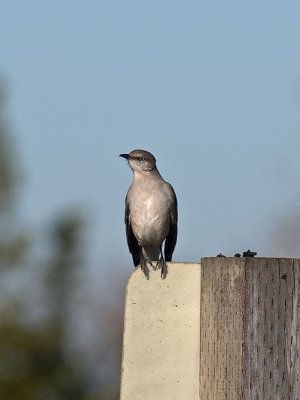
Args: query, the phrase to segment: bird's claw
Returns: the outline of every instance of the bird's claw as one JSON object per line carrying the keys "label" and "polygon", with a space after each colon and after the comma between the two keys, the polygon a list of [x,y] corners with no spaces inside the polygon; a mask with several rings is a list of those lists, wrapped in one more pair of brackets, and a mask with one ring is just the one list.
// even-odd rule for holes
{"label": "bird's claw", "polygon": [[149,268],[147,264],[149,262],[152,267],[152,263],[151,260],[148,260],[144,258],[143,257],[140,264],[141,268],[141,269],[144,274],[147,280],[148,278],[149,280]]}
{"label": "bird's claw", "polygon": [[146,260],[142,260],[141,263],[141,269],[144,274],[147,280],[148,278],[149,280],[149,269],[147,265],[147,261]]}
{"label": "bird's claw", "polygon": [[144,274],[147,280],[148,278],[149,280],[149,269],[148,262],[150,265],[153,269],[155,272],[157,269],[161,269],[161,276],[164,280],[167,274],[167,265],[163,257],[162,257],[155,263],[151,263],[153,262],[149,259],[142,258],[140,265],[141,269],[141,270]]}
{"label": "bird's claw", "polygon": [[156,269],[161,269],[161,277],[164,279],[166,277],[167,273],[167,265],[163,257],[162,257],[157,261],[156,266],[155,270]]}

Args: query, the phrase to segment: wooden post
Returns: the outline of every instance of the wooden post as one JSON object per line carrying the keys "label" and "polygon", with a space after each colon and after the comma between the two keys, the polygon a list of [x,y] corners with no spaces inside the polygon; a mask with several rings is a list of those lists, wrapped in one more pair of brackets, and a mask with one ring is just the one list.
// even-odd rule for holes
{"label": "wooden post", "polygon": [[206,400],[300,400],[300,260],[268,258],[223,258],[204,258],[201,263],[200,342],[200,400]]}

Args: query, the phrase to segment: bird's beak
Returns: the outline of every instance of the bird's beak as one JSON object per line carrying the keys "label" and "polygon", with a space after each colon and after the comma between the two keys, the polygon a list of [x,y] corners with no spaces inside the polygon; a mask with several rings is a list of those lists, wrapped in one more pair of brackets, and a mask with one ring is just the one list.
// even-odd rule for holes
{"label": "bird's beak", "polygon": [[124,158],[128,160],[129,156],[129,154],[120,154],[119,156]]}

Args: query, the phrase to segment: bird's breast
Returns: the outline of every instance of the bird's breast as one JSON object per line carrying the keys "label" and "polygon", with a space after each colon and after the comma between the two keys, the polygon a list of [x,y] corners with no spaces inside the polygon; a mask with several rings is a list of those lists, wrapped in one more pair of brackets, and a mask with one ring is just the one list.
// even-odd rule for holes
{"label": "bird's breast", "polygon": [[164,197],[158,192],[146,195],[142,192],[140,196],[136,196],[135,200],[131,205],[131,222],[133,231],[139,242],[143,246],[156,244],[159,245],[165,240],[169,230],[169,211]]}

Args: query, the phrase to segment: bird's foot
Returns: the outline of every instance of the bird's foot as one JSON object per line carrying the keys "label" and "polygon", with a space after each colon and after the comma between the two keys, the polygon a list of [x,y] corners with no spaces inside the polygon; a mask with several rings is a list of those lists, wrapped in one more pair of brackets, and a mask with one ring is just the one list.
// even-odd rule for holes
{"label": "bird's foot", "polygon": [[157,263],[156,262],[156,266],[155,269],[159,269],[160,267],[161,271],[161,275],[162,279],[166,279],[165,278],[167,274],[167,265],[163,257],[161,256]]}
{"label": "bird's foot", "polygon": [[141,268],[141,269],[144,274],[147,280],[148,278],[149,280],[149,268],[147,264],[148,260],[147,260],[144,258],[143,257],[140,264]]}

